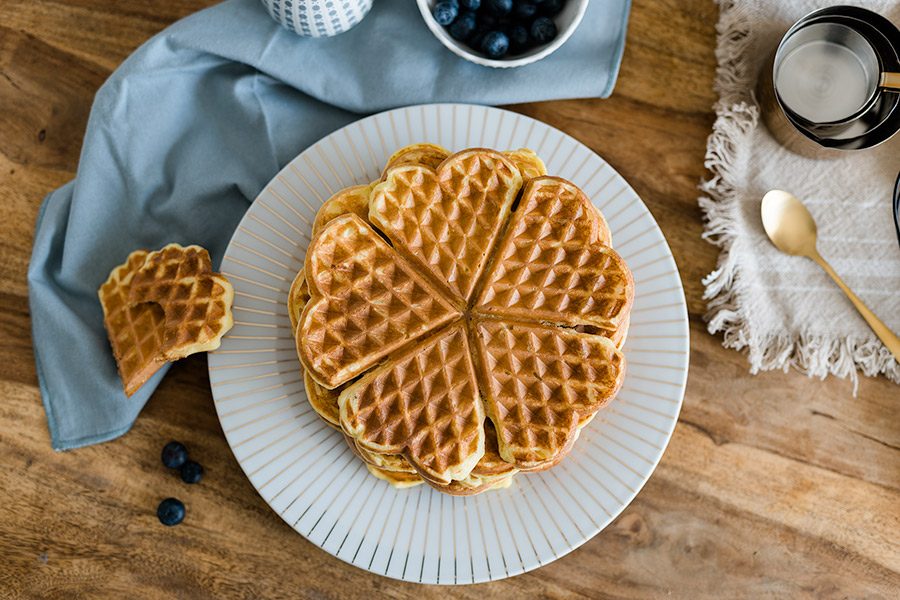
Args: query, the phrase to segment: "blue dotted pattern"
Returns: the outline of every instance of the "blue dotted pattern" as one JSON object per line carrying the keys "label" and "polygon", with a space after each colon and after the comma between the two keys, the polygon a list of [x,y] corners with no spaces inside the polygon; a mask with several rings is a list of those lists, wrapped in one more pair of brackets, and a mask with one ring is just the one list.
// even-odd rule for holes
{"label": "blue dotted pattern", "polygon": [[288,29],[302,36],[313,37],[326,37],[336,35],[354,27],[371,9],[372,0],[260,0],[274,19]]}

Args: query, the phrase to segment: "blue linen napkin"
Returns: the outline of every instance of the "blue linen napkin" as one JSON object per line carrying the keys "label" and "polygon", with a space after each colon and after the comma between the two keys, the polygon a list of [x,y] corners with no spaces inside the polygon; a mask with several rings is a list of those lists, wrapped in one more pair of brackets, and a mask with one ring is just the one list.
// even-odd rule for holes
{"label": "blue linen napkin", "polygon": [[427,30],[412,0],[378,0],[363,22],[348,33],[329,39],[300,38],[272,21],[258,0],[229,0],[179,21],[144,44],[116,70],[95,96],[75,180],[48,195],[40,210],[28,276],[35,359],[53,447],[61,451],[113,439],[127,432],[167,369],[162,369],[131,398],[125,398],[103,325],[96,289],[134,248],[156,249],[170,242],[204,245],[218,266],[233,231],[248,206],[268,181],[299,152],[325,135],[365,114],[404,105],[435,102],[468,102],[498,104],[581,97],[606,97],[612,92],[623,50],[630,0],[592,0],[579,30],[549,58],[524,68],[499,70],[480,67],[454,56]]}

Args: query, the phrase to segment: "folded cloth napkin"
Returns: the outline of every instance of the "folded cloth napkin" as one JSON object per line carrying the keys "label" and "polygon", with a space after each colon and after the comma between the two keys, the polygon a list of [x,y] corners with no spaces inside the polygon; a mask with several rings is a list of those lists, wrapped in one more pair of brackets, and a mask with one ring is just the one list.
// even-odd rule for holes
{"label": "folded cloth napkin", "polygon": [[[705,279],[709,332],[724,332],[724,346],[748,350],[751,371],[796,368],[812,376],[824,377],[829,374],[850,378],[857,389],[857,369],[870,376],[881,374],[900,383],[900,366],[833,282],[817,265],[807,259],[782,255],[767,239],[759,216],[761,197],[771,188],[788,190],[803,200],[818,223],[818,249],[844,280],[893,331],[900,331],[900,254],[891,214],[891,192],[900,167],[900,134],[877,148],[851,153],[838,160],[816,160],[800,157],[784,149],[771,136],[760,119],[753,92],[759,70],[788,27],[809,12],[833,4],[828,0],[720,0],[717,91],[721,97],[715,108],[718,116],[708,143],[707,166],[714,175],[701,186],[707,196],[699,200],[707,219],[705,237],[722,248],[717,269]],[[863,0],[850,3],[871,9],[896,23],[900,22],[900,4],[894,0]]]}
{"label": "folded cloth napkin", "polygon": [[206,246],[217,265],[237,224],[250,203],[273,175],[299,152],[328,133],[368,113],[408,104],[461,101],[494,104],[578,97],[606,97],[612,92],[624,43],[630,0],[593,0],[576,34],[549,58],[519,69],[494,70],[474,65],[448,52],[426,28],[413,1],[379,0],[364,21],[348,33],[329,39],[300,38],[272,21],[258,0],[230,0],[180,21],[151,39],[129,57],[99,90],[92,108],[76,179],[48,195],[39,214],[28,278],[36,365],[54,449],[63,450],[109,440],[126,433],[164,374],[164,368],[131,398],[125,398],[103,325],[97,290],[112,269],[136,248],[156,249],[169,242]]}

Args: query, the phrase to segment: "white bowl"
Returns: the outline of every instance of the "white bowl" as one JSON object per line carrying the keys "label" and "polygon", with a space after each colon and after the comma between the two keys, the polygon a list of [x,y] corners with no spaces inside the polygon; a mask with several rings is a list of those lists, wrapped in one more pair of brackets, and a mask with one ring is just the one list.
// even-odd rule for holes
{"label": "white bowl", "polygon": [[417,0],[418,7],[428,27],[444,46],[457,55],[479,65],[497,68],[508,68],[522,66],[533,63],[551,54],[566,42],[581,22],[587,7],[589,0],[568,0],[562,11],[554,17],[558,32],[557,37],[548,44],[534,48],[522,54],[506,59],[490,59],[476,52],[463,43],[452,38],[444,27],[437,23],[432,14],[432,8],[438,0]]}

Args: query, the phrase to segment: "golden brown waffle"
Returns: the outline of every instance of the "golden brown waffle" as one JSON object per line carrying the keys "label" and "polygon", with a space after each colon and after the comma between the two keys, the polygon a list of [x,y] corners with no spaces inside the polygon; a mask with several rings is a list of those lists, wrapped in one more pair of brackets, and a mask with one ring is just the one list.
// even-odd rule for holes
{"label": "golden brown waffle", "polygon": [[339,398],[342,429],[357,440],[361,447],[380,453],[402,454],[423,477],[444,484],[467,477],[484,454],[484,410],[478,394],[464,323],[460,321],[438,332],[422,342],[371,371],[346,389]]}
{"label": "golden brown waffle", "polygon": [[407,342],[458,317],[460,313],[447,302],[436,289],[403,260],[357,215],[345,215],[331,221],[311,242],[306,259],[305,270],[310,296],[297,329],[298,354],[304,367],[318,383],[330,390],[355,377]]}
{"label": "golden brown waffle", "polygon": [[518,470],[515,466],[507,462],[500,456],[496,431],[490,419],[485,419],[483,425],[485,436],[485,453],[472,470],[468,477],[445,485],[425,479],[426,483],[439,490],[454,495],[471,495],[499,487],[507,487],[513,476]]}
{"label": "golden brown waffle", "polygon": [[346,442],[353,452],[358,457],[365,463],[386,471],[406,473],[416,473],[416,471],[402,455],[396,454],[384,454],[371,451],[361,446],[357,440],[347,434],[341,429]]}
{"label": "golden brown waffle", "polygon": [[297,324],[304,308],[309,299],[309,289],[306,281],[304,269],[301,268],[295,277],[289,290],[288,297],[288,314],[290,321],[292,331],[296,331]]}
{"label": "golden brown waffle", "polygon": [[311,406],[318,415],[327,423],[334,428],[340,430],[338,405],[337,400],[339,393],[337,390],[329,390],[316,383],[309,374],[303,369],[304,386],[308,401]]}
{"label": "golden brown waffle", "polygon": [[425,166],[411,165],[392,168],[387,172],[385,181],[374,188],[369,201],[369,217],[373,224],[386,234],[398,250],[422,267],[463,301],[468,299],[521,187],[522,178],[517,168],[499,152],[481,149],[471,149],[453,155],[442,163],[436,171]]}
{"label": "golden brown waffle", "polygon": [[317,234],[326,224],[335,218],[347,214],[356,214],[366,221],[368,220],[368,200],[372,185],[367,184],[348,187],[337,192],[323,204],[316,215],[312,231],[313,235]]}
{"label": "golden brown waffle", "polygon": [[374,466],[370,464],[366,464],[368,471],[374,476],[387,482],[394,487],[398,489],[404,489],[423,484],[424,480],[415,473],[410,473],[391,471]]}
{"label": "golden brown waffle", "polygon": [[[368,193],[368,224],[358,204],[349,203],[344,217],[335,209],[310,245],[305,268],[309,282],[299,273],[289,296],[289,311],[298,322],[296,337],[311,402],[324,419],[333,423],[335,413],[352,449],[372,470],[390,481],[390,474],[416,470],[400,484],[423,481],[448,494],[467,495],[510,485],[514,473],[554,467],[569,452],[582,429],[617,392],[624,376],[625,359],[616,347],[624,343],[633,296],[633,279],[621,258],[611,248],[610,232],[602,215],[575,185],[546,175],[544,165],[532,151],[524,150],[502,153],[481,149],[465,150],[437,163],[441,153],[420,145],[402,149],[390,160],[382,181]],[[405,306],[414,297],[427,304],[417,311]],[[395,326],[391,316],[399,309],[405,316],[401,326]],[[511,209],[521,189],[517,210]]]}
{"label": "golden brown waffle", "polygon": [[421,165],[435,169],[450,155],[449,151],[442,147],[437,145],[424,143],[417,143],[402,148],[393,154],[388,160],[382,174],[381,180],[383,181],[390,169],[403,165]]}
{"label": "golden brown waffle", "polygon": [[583,325],[614,331],[628,316],[633,299],[634,287],[632,275],[622,258],[607,244],[609,237],[608,228],[599,213],[579,189],[568,181],[552,177],[541,177],[530,181],[524,189],[522,199],[488,272],[477,310],[487,314],[555,323],[573,326]]}
{"label": "golden brown waffle", "polygon": [[206,250],[198,246],[183,247],[177,244],[170,244],[159,250],[148,254],[143,265],[133,276],[129,288],[129,303],[153,302],[160,305],[165,315],[165,335],[161,353],[166,360],[176,360],[197,352],[214,350],[220,346],[222,337],[233,325],[231,308],[234,295],[232,286],[224,276],[213,272],[210,257]]}
{"label": "golden brown waffle", "polygon": [[139,250],[132,253],[124,264],[114,269],[98,293],[104,314],[104,321],[126,393],[129,397],[166,362],[176,360],[194,353],[218,348],[222,337],[232,326],[233,287],[223,276],[213,272],[207,251],[197,246],[183,247],[177,244],[170,244],[155,252]]}
{"label": "golden brown waffle", "polygon": [[507,151],[503,153],[513,162],[520,172],[524,181],[547,175],[546,166],[534,151],[526,148],[522,148],[514,151]]}
{"label": "golden brown waffle", "polygon": [[624,378],[624,357],[608,338],[545,325],[483,320],[475,323],[473,328],[479,355],[478,370],[485,397],[486,411],[497,429],[500,455],[504,460],[524,469],[538,467],[556,460],[572,446],[581,415],[593,414],[616,394]]}
{"label": "golden brown waffle", "polygon": [[167,362],[161,355],[165,334],[165,314],[160,305],[148,302],[131,304],[128,299],[131,280],[145,262],[148,252],[142,249],[130,254],[124,264],[113,269],[105,283],[100,288],[98,293],[103,311],[105,325],[126,395],[130,396]]}

